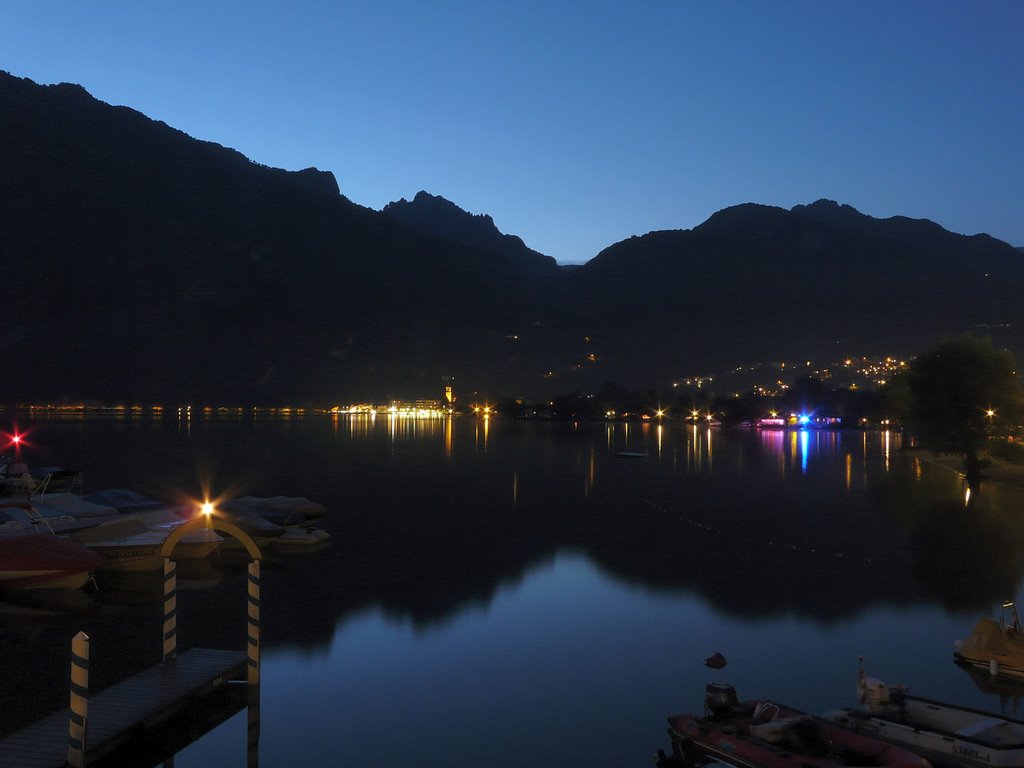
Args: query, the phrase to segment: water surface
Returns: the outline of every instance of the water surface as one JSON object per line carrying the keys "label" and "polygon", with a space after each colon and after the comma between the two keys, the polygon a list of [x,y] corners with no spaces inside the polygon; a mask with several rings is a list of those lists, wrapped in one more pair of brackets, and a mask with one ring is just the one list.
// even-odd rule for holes
{"label": "water surface", "polygon": [[[1019,590],[1024,570],[1019,491],[990,485],[966,505],[958,476],[904,452],[896,433],[711,431],[682,424],[588,424],[307,417],[240,418],[29,420],[32,461],[82,468],[88,490],[125,486],[164,497],[202,494],[303,495],[326,504],[333,544],[320,552],[272,557],[263,569],[264,641],[260,757],[262,765],[648,765],[655,748],[666,747],[665,716],[699,708],[707,680],[730,681],[745,695],[770,697],[815,712],[854,703],[858,655],[865,655],[869,673],[932,697],[1013,712],[1016,690],[976,680],[952,663],[953,642]],[[81,628],[91,635],[97,687],[159,660],[160,604],[149,583],[114,583],[76,613],[39,622],[8,614],[0,627],[4,696],[0,708],[7,729],[65,704],[68,640]],[[224,563],[182,581],[180,643],[187,646],[244,647],[243,567]],[[243,713],[176,756],[175,767],[245,765],[246,725]],[[730,661],[722,672],[708,670],[702,660],[718,650]]]}

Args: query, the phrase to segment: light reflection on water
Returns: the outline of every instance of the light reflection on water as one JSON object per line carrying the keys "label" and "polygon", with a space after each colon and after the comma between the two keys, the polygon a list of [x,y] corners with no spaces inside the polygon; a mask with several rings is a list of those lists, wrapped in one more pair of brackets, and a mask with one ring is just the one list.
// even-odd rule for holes
{"label": "light reflection on water", "polygon": [[[198,464],[222,486],[231,480],[240,493],[305,495],[329,505],[333,547],[265,570],[261,760],[264,765],[504,765],[646,764],[657,747],[665,747],[664,716],[698,708],[706,680],[734,681],[742,695],[766,695],[815,712],[853,702],[857,655],[866,655],[869,673],[931,696],[998,710],[1001,702],[951,663],[952,643],[1004,598],[1017,596],[1024,570],[1019,491],[987,485],[965,511],[959,477],[917,456],[902,456],[897,433],[751,431],[735,432],[681,424],[552,424],[463,419],[410,422],[387,417],[219,421],[193,417],[189,431],[152,421],[39,423],[35,435],[46,462],[81,465],[90,488],[130,486],[151,494],[194,481]],[[245,623],[221,632],[210,619],[242,608],[238,581],[229,577],[223,587],[183,595],[181,636],[185,642],[220,648],[235,642]],[[245,758],[244,713],[177,756],[175,766],[242,765]],[[147,631],[141,610],[83,618],[101,649]],[[32,663],[49,664],[64,651],[46,629],[35,639]],[[730,659],[727,669],[712,674],[701,662],[717,650]],[[20,641],[0,647],[16,664]],[[647,453],[643,458],[616,458],[619,451]]]}

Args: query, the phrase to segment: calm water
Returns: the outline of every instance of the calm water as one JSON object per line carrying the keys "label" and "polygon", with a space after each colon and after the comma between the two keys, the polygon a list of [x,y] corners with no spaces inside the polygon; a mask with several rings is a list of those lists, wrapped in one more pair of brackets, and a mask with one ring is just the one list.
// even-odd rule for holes
{"label": "calm water", "polygon": [[[709,431],[676,424],[657,425],[355,420],[314,417],[289,419],[20,420],[30,430],[29,462],[81,468],[89,490],[122,486],[165,497],[201,494],[303,495],[328,505],[332,547],[311,554],[275,558],[263,570],[264,641],[260,755],[262,766],[644,766],[666,741],[665,716],[700,708],[705,681],[732,681],[742,696],[767,696],[813,712],[854,703],[858,655],[866,656],[868,673],[925,695],[1008,712],[1016,711],[1015,688],[996,690],[952,664],[953,641],[966,635],[978,617],[1019,594],[1024,571],[1021,491],[989,485],[966,507],[957,475],[902,453],[898,434]],[[144,580],[106,581],[98,597],[50,619],[29,620],[12,609],[0,617],[0,726],[6,731],[64,704],[69,637],[82,628],[92,636],[94,685],[98,687],[159,660],[161,607],[158,588]],[[243,570],[223,565],[181,580],[181,646],[244,647]],[[243,712],[177,755],[174,767],[246,765],[246,724]],[[730,663],[714,673],[702,661],[719,650]],[[618,451],[647,452],[644,458],[619,458]]]}

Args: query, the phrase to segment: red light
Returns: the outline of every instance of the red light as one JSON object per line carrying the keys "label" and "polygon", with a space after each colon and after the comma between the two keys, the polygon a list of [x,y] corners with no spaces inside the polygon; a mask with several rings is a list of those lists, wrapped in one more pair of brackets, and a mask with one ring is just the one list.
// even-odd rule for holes
{"label": "red light", "polygon": [[6,444],[8,447],[12,446],[17,449],[19,449],[32,445],[26,440],[27,434],[19,431],[15,431],[10,433],[4,432],[0,432],[0,435],[10,441]]}

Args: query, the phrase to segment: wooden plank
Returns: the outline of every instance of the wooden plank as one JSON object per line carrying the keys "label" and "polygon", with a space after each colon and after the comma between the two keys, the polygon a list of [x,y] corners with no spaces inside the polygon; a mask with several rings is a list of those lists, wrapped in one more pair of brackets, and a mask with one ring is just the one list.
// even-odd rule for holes
{"label": "wooden plank", "polygon": [[[138,727],[152,725],[172,715],[206,690],[229,679],[243,679],[245,671],[246,654],[242,652],[201,649],[192,649],[183,653],[171,662],[147,669],[90,697],[87,746],[88,759],[92,760],[113,750]],[[28,768],[63,767],[66,763],[68,735],[68,710],[62,709],[0,740],[0,765],[24,766]]]}

